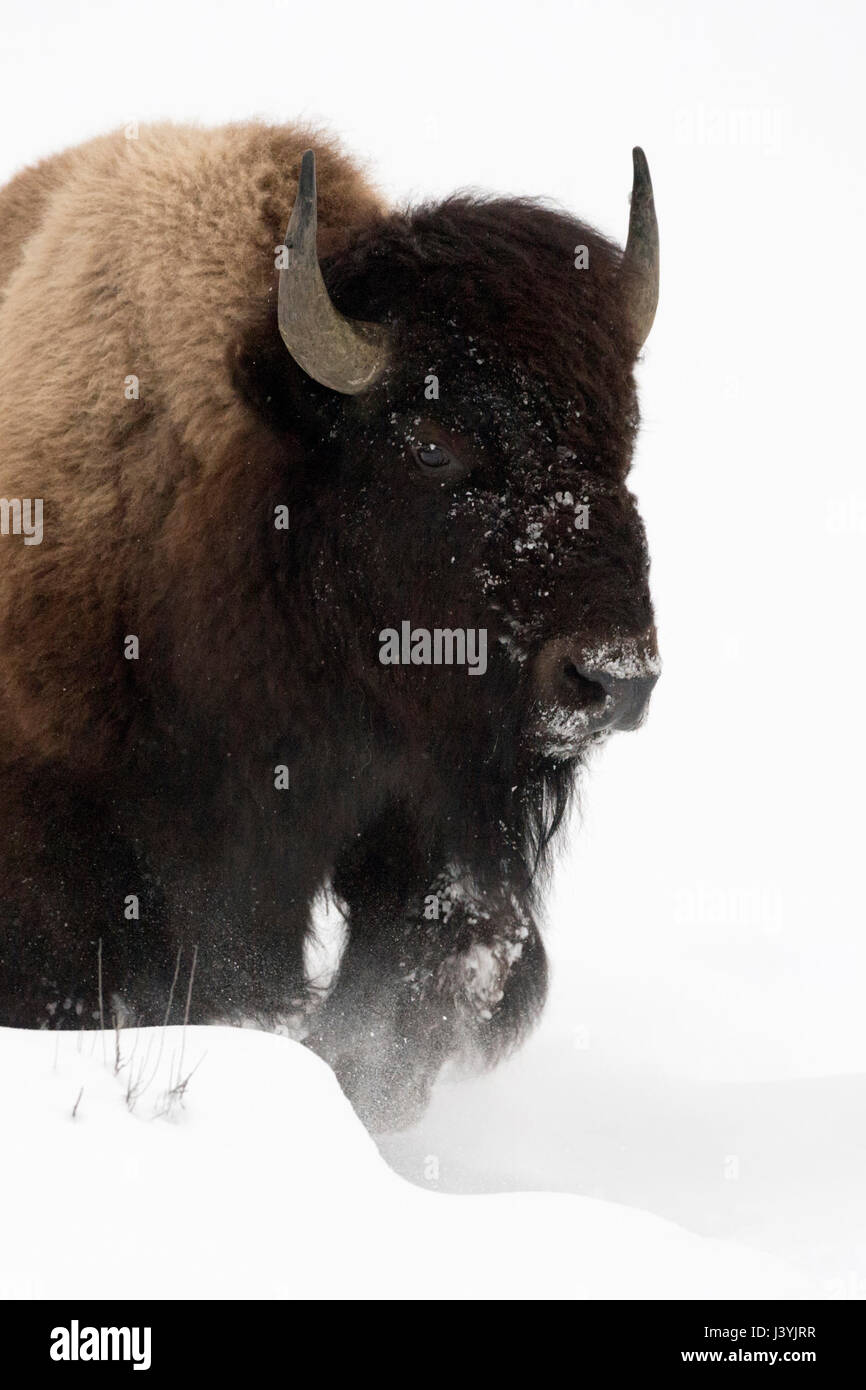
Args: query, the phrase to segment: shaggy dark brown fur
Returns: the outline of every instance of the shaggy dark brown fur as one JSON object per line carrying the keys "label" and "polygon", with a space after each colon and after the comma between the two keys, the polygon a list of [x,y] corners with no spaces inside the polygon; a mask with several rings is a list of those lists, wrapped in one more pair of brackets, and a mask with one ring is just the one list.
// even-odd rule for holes
{"label": "shaggy dark brown fur", "polygon": [[[491,1060],[516,1042],[543,1004],[546,961],[534,918],[551,836],[564,811],[579,757],[555,760],[532,744],[531,658],[545,639],[565,634],[600,644],[652,631],[644,534],[625,482],[638,417],[618,249],[583,224],[534,202],[457,198],[404,213],[386,211],[356,169],[314,131],[249,125],[210,131],[162,126],[99,140],[18,176],[0,198],[0,495],[44,499],[44,542],[1,536],[0,601],[0,1025],[95,1026],[100,939],[105,1007],[148,1022],[162,1021],[177,954],[199,945],[193,1020],[258,1018],[266,1027],[310,1006],[302,959],[313,896],[329,882],[346,915],[349,934],[336,987],[310,1020],[308,1042],[333,1063],[348,1093],[373,1125],[398,1124],[418,1112],[444,1059],[467,1050]],[[397,343],[387,375],[366,396],[339,396],[308,379],[288,356],[277,333],[275,259],[306,145],[318,151],[320,253],[329,290],[344,313],[391,324]],[[382,666],[377,634],[405,619],[417,626],[487,629],[489,668],[480,678],[459,667]],[[449,445],[471,471],[449,484],[419,474],[410,447],[430,437]],[[563,496],[589,502],[591,526],[578,531]],[[576,245],[590,246],[590,270],[574,269]],[[290,507],[290,531],[273,526],[279,505]],[[429,374],[439,377],[439,400],[424,399]],[[129,894],[141,903],[137,922],[123,915]],[[139,638],[139,660],[125,659],[127,636]],[[277,790],[274,768],[286,765],[291,785]]]}

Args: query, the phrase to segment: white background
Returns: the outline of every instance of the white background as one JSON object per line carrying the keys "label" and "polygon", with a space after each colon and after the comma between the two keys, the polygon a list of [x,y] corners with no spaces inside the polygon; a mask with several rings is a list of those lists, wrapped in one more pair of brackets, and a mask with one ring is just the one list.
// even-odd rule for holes
{"label": "white background", "polygon": [[504,3],[335,3],[83,4],[45,0],[4,6],[0,52],[0,173],[132,119],[315,119],[338,134],[395,200],[441,195],[463,186],[549,197],[622,240],[626,231],[631,145],[643,144],[653,172],[662,241],[662,301],[640,373],[644,423],[633,480],[649,530],[664,671],[645,730],[612,742],[595,761],[552,894],[548,940],[556,978],[545,1025],[522,1055],[494,1077],[444,1088],[424,1128],[383,1145],[393,1163],[421,1183],[437,1165],[442,1188],[543,1186],[594,1194],[669,1214],[698,1231],[725,1232],[798,1258],[832,1288],[866,1291],[863,1178],[866,1086],[863,876],[863,562],[866,510],[861,412],[864,320],[863,11],[857,3],[690,3],[686,0]]}

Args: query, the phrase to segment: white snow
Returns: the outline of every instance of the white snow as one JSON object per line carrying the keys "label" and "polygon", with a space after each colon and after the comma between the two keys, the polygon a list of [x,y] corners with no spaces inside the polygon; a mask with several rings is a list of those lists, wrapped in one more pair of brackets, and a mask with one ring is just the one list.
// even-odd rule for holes
{"label": "white snow", "polygon": [[657,652],[648,650],[645,644],[632,637],[624,637],[604,643],[599,643],[585,654],[584,661],[588,669],[603,670],[606,674],[621,679],[634,679],[649,676],[658,676],[661,672],[661,662]]}
{"label": "white snow", "polygon": [[609,731],[603,729],[596,731],[591,740],[585,737],[585,731],[591,719],[607,712],[613,701],[608,695],[600,706],[570,709],[559,705],[537,704],[537,725],[539,733],[539,750],[546,757],[565,760],[573,758],[578,749],[586,751],[592,741],[593,746],[607,739]]}
{"label": "white snow", "polygon": [[[0,1030],[0,1067],[4,1136],[0,1156],[0,1183],[4,1196],[0,1253],[0,1298],[82,1298],[524,1298],[674,1296],[798,1296],[809,1292],[805,1281],[783,1262],[714,1240],[702,1239],[645,1212],[584,1197],[544,1193],[457,1197],[412,1186],[389,1170],[324,1064],[296,1043],[243,1028],[171,1028],[121,1032],[121,1069],[116,1073],[114,1034]],[[130,1110],[129,1074],[148,1082]],[[428,1182],[438,1181],[438,1161],[433,1153],[425,1159]],[[189,1077],[183,1096],[169,1098],[179,1078]]]}

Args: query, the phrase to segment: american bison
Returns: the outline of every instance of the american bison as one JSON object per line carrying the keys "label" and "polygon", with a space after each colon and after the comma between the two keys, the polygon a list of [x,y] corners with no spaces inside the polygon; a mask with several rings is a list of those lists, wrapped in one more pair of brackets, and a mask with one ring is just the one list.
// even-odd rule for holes
{"label": "american bison", "polygon": [[[658,236],[647,162],[637,149],[626,252],[583,223],[536,200],[462,195],[407,210],[391,210],[337,146],[314,131],[249,123],[211,130],[163,124],[102,137],[22,172],[0,194],[0,809],[0,1025],[55,1028],[182,1018],[195,946],[189,1019],[300,1026],[371,1126],[397,1126],[419,1112],[444,1061],[463,1055],[489,1063],[515,1044],[542,1008],[547,970],[536,918],[552,841],[586,752],[613,730],[639,724],[658,670],[645,534],[626,480],[639,417],[632,369],[656,311]],[[304,977],[313,900],[326,887],[346,918],[346,945],[329,994]]]}

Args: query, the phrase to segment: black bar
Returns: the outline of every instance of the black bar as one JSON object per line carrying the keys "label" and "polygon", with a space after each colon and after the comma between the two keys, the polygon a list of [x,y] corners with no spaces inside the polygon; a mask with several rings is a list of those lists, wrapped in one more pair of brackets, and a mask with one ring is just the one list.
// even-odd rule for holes
{"label": "black bar", "polygon": [[[577,1380],[589,1367],[615,1374],[624,1370],[666,1373],[676,1367],[692,1373],[707,1364],[788,1371],[806,1366],[825,1374],[845,1368],[859,1377],[864,1339],[863,1306],[855,1301],[572,1302],[566,1310],[535,1304],[522,1308],[517,1322],[511,1308],[485,1304],[482,1323],[476,1303],[468,1304],[464,1351],[460,1355],[462,1313],[449,1303],[447,1314],[410,1300],[400,1304],[399,1318],[381,1319],[368,1303],[362,1313],[364,1336],[345,1338],[345,1311],[303,1302],[97,1302],[69,1300],[60,1302],[11,1301],[0,1305],[0,1376],[49,1372],[53,1381],[73,1376],[136,1375],[160,1382],[187,1370],[199,1376],[271,1373],[297,1381],[304,1365],[330,1366],[335,1329],[344,1329],[336,1343],[352,1357],[358,1376],[389,1364],[408,1380],[422,1366],[426,1380],[438,1361],[445,1376],[466,1375],[467,1362],[478,1358],[480,1370],[522,1351],[539,1366],[550,1356],[569,1362]],[[528,1341],[536,1326],[551,1341]]]}

